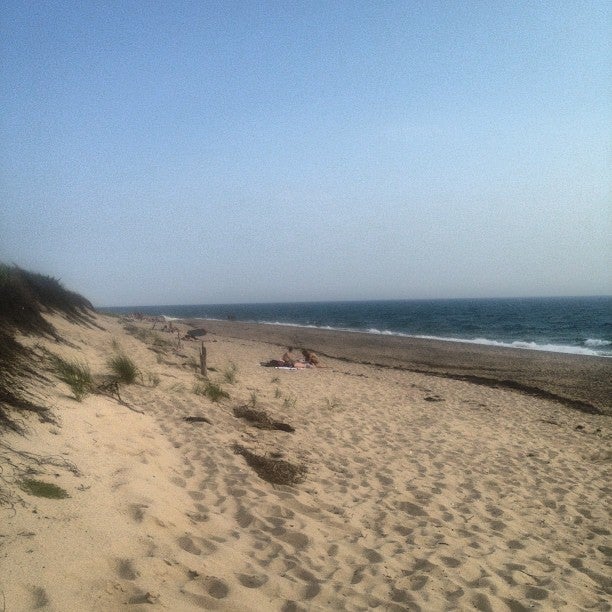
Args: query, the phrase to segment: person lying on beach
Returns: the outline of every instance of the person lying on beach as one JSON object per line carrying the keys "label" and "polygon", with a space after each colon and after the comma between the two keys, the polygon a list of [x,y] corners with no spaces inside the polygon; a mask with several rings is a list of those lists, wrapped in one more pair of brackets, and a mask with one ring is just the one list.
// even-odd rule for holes
{"label": "person lying on beach", "polygon": [[293,347],[287,347],[287,351],[283,355],[280,361],[278,360],[271,360],[267,362],[262,362],[261,365],[268,367],[286,368],[297,369],[302,369],[316,367],[323,367],[315,353],[305,350],[307,349],[302,350],[303,359],[297,359],[293,354]]}
{"label": "person lying on beach", "polygon": [[303,358],[304,363],[310,366],[317,367],[322,367],[319,360],[318,356],[313,352],[303,348],[302,352]]}
{"label": "person lying on beach", "polygon": [[292,355],[293,348],[289,346],[286,351],[281,358],[281,360],[285,363],[287,367],[294,367],[294,365],[297,361],[297,360],[293,354]]}

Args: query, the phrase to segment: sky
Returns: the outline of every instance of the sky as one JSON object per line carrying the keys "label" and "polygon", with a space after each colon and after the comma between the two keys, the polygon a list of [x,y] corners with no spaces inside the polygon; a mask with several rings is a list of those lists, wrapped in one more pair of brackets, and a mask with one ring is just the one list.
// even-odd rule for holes
{"label": "sky", "polygon": [[93,0],[43,2],[4,0],[0,9],[0,261],[54,276],[98,306],[612,294],[610,4],[605,1],[441,1],[219,1]]}

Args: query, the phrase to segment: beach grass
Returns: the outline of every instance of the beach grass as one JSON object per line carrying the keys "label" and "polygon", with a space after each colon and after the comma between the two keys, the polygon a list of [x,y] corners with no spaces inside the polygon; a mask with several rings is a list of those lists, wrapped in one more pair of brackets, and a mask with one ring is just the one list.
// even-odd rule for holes
{"label": "beach grass", "polygon": [[208,397],[213,402],[217,402],[223,399],[227,399],[231,396],[221,386],[212,382],[208,381],[204,383],[200,382],[196,382],[193,387],[193,393]]}
{"label": "beach grass", "polygon": [[52,336],[56,341],[62,341],[52,324],[45,319],[43,313],[59,312],[73,322],[96,325],[90,315],[93,310],[91,303],[79,294],[69,291],[55,278],[27,271],[15,266],[0,262],[0,428],[23,432],[24,426],[18,415],[28,412],[37,413],[44,421],[52,421],[51,413],[47,408],[29,398],[27,390],[29,380],[44,378],[39,369],[32,365],[33,352],[15,339],[15,334]]}
{"label": "beach grass", "polygon": [[146,379],[149,385],[153,387],[157,387],[160,383],[161,381],[160,376],[156,373],[148,371],[147,373],[146,371]]}
{"label": "beach grass", "polygon": [[84,361],[72,360],[66,360],[60,357],[53,355],[51,359],[52,366],[55,373],[60,380],[69,386],[76,400],[80,402],[93,390],[93,378],[88,364]]}
{"label": "beach grass", "polygon": [[126,355],[120,354],[109,358],[107,364],[112,373],[116,376],[119,382],[123,382],[125,384],[134,384],[141,375],[140,370],[132,359]]}
{"label": "beach grass", "polygon": [[60,312],[73,322],[88,322],[87,311],[93,309],[91,303],[83,297],[64,288],[59,280],[52,277],[27,271],[15,266],[10,266],[0,262],[0,323],[4,326],[11,326],[27,334],[44,334],[56,336],[53,326],[43,318],[43,311]]}
{"label": "beach grass", "polygon": [[295,409],[295,408],[297,404],[297,398],[296,398],[292,396],[289,396],[284,398],[283,403],[283,408],[287,410],[288,409]]}
{"label": "beach grass", "polygon": [[225,370],[223,374],[224,379],[227,383],[231,384],[235,384],[237,379],[237,374],[238,368],[234,362],[230,362],[229,366]]}

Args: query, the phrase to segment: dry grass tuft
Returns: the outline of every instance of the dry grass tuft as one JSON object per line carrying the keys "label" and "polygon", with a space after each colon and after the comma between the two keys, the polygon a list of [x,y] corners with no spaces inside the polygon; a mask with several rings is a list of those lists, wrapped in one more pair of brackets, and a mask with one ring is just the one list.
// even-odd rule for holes
{"label": "dry grass tuft", "polygon": [[262,429],[279,430],[293,433],[296,429],[288,424],[278,421],[273,421],[266,412],[262,410],[257,410],[246,405],[233,408],[234,417],[246,420],[255,427]]}
{"label": "dry grass tuft", "polygon": [[275,459],[263,456],[257,455],[239,444],[235,444],[233,447],[234,452],[244,457],[247,463],[256,473],[260,478],[272,484],[286,485],[293,486],[301,483],[305,478],[308,469],[303,465],[296,465],[281,459]]}

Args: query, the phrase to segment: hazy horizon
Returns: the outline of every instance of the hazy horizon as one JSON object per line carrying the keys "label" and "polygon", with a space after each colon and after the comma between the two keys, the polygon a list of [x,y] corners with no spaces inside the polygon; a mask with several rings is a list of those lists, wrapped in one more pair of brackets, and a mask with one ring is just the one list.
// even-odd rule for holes
{"label": "hazy horizon", "polygon": [[336,301],[591,296],[612,294],[612,247],[609,37],[610,4],[602,1],[566,3],[495,2],[278,3],[274,2],[80,3],[64,0],[52,4],[10,0],[0,10],[1,77],[0,260],[54,276],[101,307],[176,304],[232,304]]}
{"label": "hazy horizon", "polygon": [[442,301],[513,300],[548,300],[565,299],[569,300],[576,299],[611,299],[612,295],[606,294],[599,295],[574,295],[520,296],[474,297],[426,298],[379,298],[344,300],[307,300],[295,302],[224,302],[172,304],[108,304],[102,305],[94,304],[95,309],[120,309],[153,307],[157,308],[172,307],[219,306],[236,306],[281,305],[285,304],[290,305],[300,304],[355,303],[396,302],[419,302]]}

